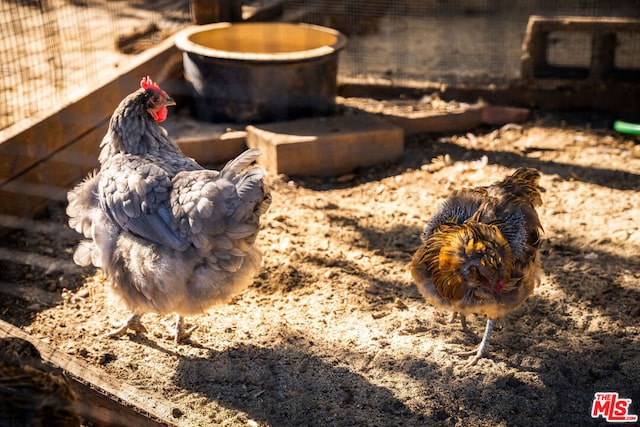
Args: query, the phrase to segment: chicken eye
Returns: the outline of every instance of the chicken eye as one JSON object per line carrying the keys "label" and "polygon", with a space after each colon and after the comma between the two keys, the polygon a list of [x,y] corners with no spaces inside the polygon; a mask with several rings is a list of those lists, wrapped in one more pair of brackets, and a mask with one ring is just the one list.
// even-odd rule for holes
{"label": "chicken eye", "polygon": [[147,108],[154,108],[157,104],[159,101],[159,96],[157,95],[152,95],[150,99],[149,98],[146,104]]}

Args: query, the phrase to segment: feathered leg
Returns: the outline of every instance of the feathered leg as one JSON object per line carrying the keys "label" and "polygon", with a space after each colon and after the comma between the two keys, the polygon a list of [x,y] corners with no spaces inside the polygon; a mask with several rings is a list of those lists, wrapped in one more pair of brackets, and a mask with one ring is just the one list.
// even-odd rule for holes
{"label": "feathered leg", "polygon": [[185,328],[185,324],[183,316],[177,314],[176,316],[175,326],[167,326],[170,335],[173,339],[176,344],[180,343],[183,339],[188,339],[192,333],[199,326],[195,325],[189,328]]}
{"label": "feathered leg", "polygon": [[134,313],[126,320],[116,329],[104,335],[111,338],[120,337],[126,334],[129,329],[139,333],[146,333],[147,329],[142,325],[141,320],[142,314]]}
{"label": "feathered leg", "polygon": [[460,355],[467,355],[471,354],[474,356],[466,363],[465,367],[474,366],[480,359],[488,357],[488,350],[489,342],[494,323],[494,319],[488,319],[483,337],[477,349],[473,351],[464,353],[457,353]]}

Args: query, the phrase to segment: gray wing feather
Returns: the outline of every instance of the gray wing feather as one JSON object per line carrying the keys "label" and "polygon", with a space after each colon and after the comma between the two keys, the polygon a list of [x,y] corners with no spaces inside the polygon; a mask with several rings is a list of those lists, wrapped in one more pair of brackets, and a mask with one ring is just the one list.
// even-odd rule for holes
{"label": "gray wing feather", "polygon": [[231,213],[230,217],[233,222],[239,223],[246,220],[251,214],[255,206],[264,196],[264,189],[262,181],[264,177],[264,170],[260,168],[253,168],[245,173],[237,183],[236,186],[237,198],[233,199],[233,205],[230,209]]}
{"label": "gray wing feather", "polygon": [[123,229],[135,235],[176,250],[185,250],[191,243],[179,235],[171,225],[171,217],[168,205],[171,183],[171,178],[169,173],[161,167],[141,158],[129,155],[128,157],[122,156],[115,156],[103,165],[102,173],[103,177],[100,181],[100,203],[106,214]]}
{"label": "gray wing feather", "polygon": [[261,154],[260,150],[253,148],[245,151],[225,165],[225,166],[220,172],[221,177],[231,179],[241,172],[244,169],[254,162]]}
{"label": "gray wing feather", "polygon": [[239,173],[250,165],[261,152],[255,150],[248,150],[232,161],[219,173],[205,170],[179,172],[173,181],[174,191],[171,196],[172,211],[178,223],[179,230],[200,250],[232,250],[232,240],[242,239],[256,233],[258,226],[254,211],[256,207],[266,197],[263,182],[265,173],[262,168],[254,167],[245,172]]}
{"label": "gray wing feather", "polygon": [[258,149],[250,149],[228,163],[220,172],[201,169],[180,172],[171,170],[171,166],[162,159],[129,155],[115,155],[103,165],[99,184],[100,204],[107,215],[123,229],[135,235],[169,248],[182,251],[193,245],[201,250],[220,249],[231,249],[230,239],[243,238],[252,234],[257,230],[257,224],[244,224],[251,218],[255,206],[264,198],[263,169],[256,167],[242,173],[261,154]]}

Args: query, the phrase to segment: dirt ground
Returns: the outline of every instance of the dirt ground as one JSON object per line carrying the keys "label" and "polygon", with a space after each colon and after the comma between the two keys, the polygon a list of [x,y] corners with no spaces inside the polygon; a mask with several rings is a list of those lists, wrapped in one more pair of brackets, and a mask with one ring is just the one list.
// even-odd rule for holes
{"label": "dirt ground", "polygon": [[[589,416],[595,392],[612,391],[632,400],[630,413],[640,414],[640,281],[640,156],[636,140],[610,132],[610,120],[590,114],[562,115],[538,112],[523,126],[488,127],[457,135],[420,135],[406,139],[406,152],[398,162],[361,170],[335,179],[297,179],[269,176],[274,202],[264,218],[259,244],[264,254],[263,269],[252,286],[228,303],[187,321],[198,326],[190,343],[176,345],[168,339],[163,324],[172,317],[145,316],[148,335],[109,339],[101,336],[127,314],[110,301],[95,269],[64,273],[7,262],[0,269],[0,281],[39,288],[52,298],[2,298],[0,317],[148,394],[172,403],[163,414],[180,426],[472,426],[605,425]],[[522,165],[541,170],[544,202],[539,214],[545,229],[542,257],[546,278],[521,309],[497,321],[490,347],[491,358],[464,369],[465,359],[451,353],[474,349],[481,337],[486,318],[471,316],[467,332],[445,314],[423,303],[406,267],[418,244],[420,232],[443,198],[454,188],[490,184]],[[11,249],[70,261],[77,237],[66,228],[63,206],[55,206],[38,223],[50,226],[44,231],[14,230],[3,243]]]}

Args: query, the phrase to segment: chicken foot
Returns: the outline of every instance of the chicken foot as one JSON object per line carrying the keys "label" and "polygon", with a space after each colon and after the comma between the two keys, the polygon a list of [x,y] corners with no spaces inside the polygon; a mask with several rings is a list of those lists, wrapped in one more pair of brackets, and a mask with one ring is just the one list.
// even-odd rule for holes
{"label": "chicken foot", "polygon": [[475,365],[480,359],[488,357],[488,350],[489,342],[494,323],[494,319],[487,319],[487,323],[483,337],[477,349],[469,352],[461,352],[456,354],[460,356],[466,356],[473,355],[469,360],[465,366],[465,368]]}
{"label": "chicken foot", "polygon": [[141,320],[142,314],[134,313],[129,317],[116,329],[106,334],[105,333],[105,337],[115,338],[120,337],[126,334],[129,329],[130,329],[138,333],[146,333],[147,329],[142,325]]}
{"label": "chicken foot", "polygon": [[197,329],[198,325],[195,325],[189,328],[186,328],[183,316],[179,315],[176,315],[175,326],[170,326],[165,324],[171,338],[173,338],[175,345],[190,337],[193,331]]}

